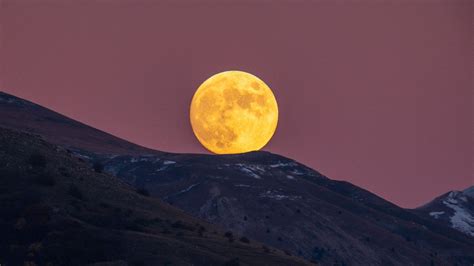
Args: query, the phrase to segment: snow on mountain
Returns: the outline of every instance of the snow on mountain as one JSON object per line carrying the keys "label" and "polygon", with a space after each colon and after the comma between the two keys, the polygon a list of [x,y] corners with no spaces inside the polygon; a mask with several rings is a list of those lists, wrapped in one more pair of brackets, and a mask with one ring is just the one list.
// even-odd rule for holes
{"label": "snow on mountain", "polygon": [[420,211],[432,218],[453,228],[463,233],[474,237],[474,185],[462,191],[451,191],[441,196],[424,206],[417,209]]}

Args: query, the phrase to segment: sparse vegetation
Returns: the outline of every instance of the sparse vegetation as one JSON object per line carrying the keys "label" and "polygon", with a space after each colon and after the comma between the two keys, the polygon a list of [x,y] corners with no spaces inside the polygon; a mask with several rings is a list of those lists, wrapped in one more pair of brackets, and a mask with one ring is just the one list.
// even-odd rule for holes
{"label": "sparse vegetation", "polygon": [[270,253],[271,251],[267,246],[263,245],[262,244],[262,249],[263,249],[265,253]]}
{"label": "sparse vegetation", "polygon": [[94,162],[93,167],[94,171],[98,173],[102,173],[104,169],[104,167],[102,163],[98,162]]}
{"label": "sparse vegetation", "polygon": [[42,172],[41,172],[34,176],[34,182],[37,184],[44,186],[54,186],[56,183],[56,181],[53,175],[48,173]]}
{"label": "sparse vegetation", "polygon": [[237,256],[237,258],[234,258],[224,263],[224,266],[239,266],[240,264],[240,260]]}
{"label": "sparse vegetation", "polygon": [[228,240],[229,242],[233,242],[234,241],[234,237],[232,232],[231,231],[227,231],[224,235]]}
{"label": "sparse vegetation", "polygon": [[240,241],[244,243],[248,243],[246,244],[250,243],[250,241],[247,237],[244,236],[240,238]]}
{"label": "sparse vegetation", "polygon": [[80,189],[74,184],[69,185],[68,194],[80,200],[83,200],[84,198],[84,196]]}
{"label": "sparse vegetation", "polygon": [[325,249],[321,247],[314,247],[312,251],[311,262],[316,262],[321,260],[325,254]]}
{"label": "sparse vegetation", "polygon": [[47,162],[46,157],[41,154],[37,153],[33,153],[28,159],[28,163],[32,166],[36,168],[42,168],[46,167]]}
{"label": "sparse vegetation", "polygon": [[206,228],[204,226],[200,225],[199,224],[198,235],[201,237],[205,236],[204,235],[205,230],[206,232]]}
{"label": "sparse vegetation", "polygon": [[180,220],[177,221],[172,224],[172,226],[173,228],[186,230],[190,231],[194,231],[196,229],[191,225],[186,224]]}
{"label": "sparse vegetation", "polygon": [[164,229],[160,232],[163,234],[169,234],[172,232],[167,228]]}
{"label": "sparse vegetation", "polygon": [[58,170],[60,173],[62,175],[66,177],[70,177],[70,174],[65,167],[59,167]]}
{"label": "sparse vegetation", "polygon": [[151,195],[150,194],[148,190],[144,188],[139,188],[135,191],[139,194],[147,197]]}

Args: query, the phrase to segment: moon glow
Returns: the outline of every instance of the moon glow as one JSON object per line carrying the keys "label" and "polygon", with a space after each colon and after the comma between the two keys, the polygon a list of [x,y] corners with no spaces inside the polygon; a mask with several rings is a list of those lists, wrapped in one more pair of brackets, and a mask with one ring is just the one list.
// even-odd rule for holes
{"label": "moon glow", "polygon": [[211,152],[218,154],[233,154],[259,150],[267,144],[275,132],[278,121],[278,106],[275,98],[271,90],[262,80],[251,74],[240,71],[225,71],[212,76],[200,85],[193,97],[190,109],[190,119],[193,131],[200,143]]}

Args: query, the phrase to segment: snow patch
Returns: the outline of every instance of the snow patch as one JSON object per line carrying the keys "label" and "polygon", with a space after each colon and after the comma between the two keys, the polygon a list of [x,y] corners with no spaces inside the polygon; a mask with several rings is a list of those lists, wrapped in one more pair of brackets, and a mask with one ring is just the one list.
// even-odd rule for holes
{"label": "snow patch", "polygon": [[189,191],[193,188],[200,184],[201,183],[195,183],[197,184],[193,184],[188,187],[187,188],[182,190],[175,194],[180,194],[185,193]]}
{"label": "snow patch", "polygon": [[156,169],[155,172],[159,172],[167,169],[168,167],[169,166],[166,165],[162,166]]}
{"label": "snow patch", "polygon": [[459,195],[460,192],[450,192],[447,199],[442,202],[448,207],[451,208],[454,212],[450,219],[452,228],[456,229],[469,235],[474,236],[474,218],[469,212],[469,211],[458,205],[458,201],[455,197]]}
{"label": "snow patch", "polygon": [[0,102],[13,103],[17,102],[15,99],[11,98],[6,98],[0,97]]}
{"label": "snow patch", "polygon": [[290,173],[297,175],[304,175],[304,173],[303,172],[296,170],[294,170]]}
{"label": "snow patch", "polygon": [[261,177],[252,171],[252,170],[245,166],[241,166],[239,169],[243,172],[257,179],[261,179]]}
{"label": "snow patch", "polygon": [[436,219],[440,218],[438,217],[444,214],[446,212],[442,211],[438,211],[440,212],[431,212],[428,214]]}
{"label": "snow patch", "polygon": [[259,196],[263,198],[268,198],[277,200],[281,200],[285,199],[292,200],[301,199],[301,196],[292,196],[280,194],[277,193],[279,192],[269,190],[268,191],[261,193]]}
{"label": "snow patch", "polygon": [[446,201],[451,204],[458,204],[458,202],[456,198],[459,193],[458,191],[451,191],[448,196],[448,197],[445,201],[446,203]]}
{"label": "snow patch", "polygon": [[252,187],[250,185],[242,184],[237,184],[233,186],[237,187]]}
{"label": "snow patch", "polygon": [[144,162],[150,162],[155,163],[159,161],[161,160],[158,158],[153,159],[155,160],[150,160],[153,158],[141,157],[132,157],[130,160],[131,163]]}
{"label": "snow patch", "polygon": [[280,162],[276,164],[269,165],[271,169],[272,168],[285,167],[292,167],[297,166],[297,164],[293,162],[287,163],[282,163]]}
{"label": "snow patch", "polygon": [[296,178],[292,177],[294,176],[288,175],[286,177],[291,180],[294,180]]}
{"label": "snow patch", "polygon": [[176,164],[176,162],[174,161],[166,160],[162,163],[165,165]]}

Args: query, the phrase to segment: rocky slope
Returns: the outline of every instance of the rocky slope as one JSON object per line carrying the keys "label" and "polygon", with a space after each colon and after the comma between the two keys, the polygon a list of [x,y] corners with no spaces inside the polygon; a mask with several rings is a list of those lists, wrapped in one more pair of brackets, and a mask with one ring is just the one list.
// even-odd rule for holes
{"label": "rocky slope", "polygon": [[[55,122],[38,122],[30,126],[29,121],[42,121],[42,112],[33,112],[19,104],[24,100],[16,98],[17,102],[4,101],[0,103],[1,124],[26,130],[30,127],[52,142],[64,146],[96,168],[116,176],[144,192],[168,202],[195,216],[221,226],[235,234],[243,235],[302,257],[327,265],[472,265],[474,261],[474,239],[419,213],[400,208],[365,190],[346,182],[332,180],[313,170],[288,158],[266,152],[257,152],[235,155],[174,154],[156,151],[133,149],[128,153],[126,148],[115,150],[113,138],[109,143],[105,134],[82,125],[61,132],[60,138],[56,138],[56,132],[42,127],[58,127],[62,124],[72,125],[71,120],[54,113]],[[31,119],[24,125],[19,121],[11,121],[24,116]],[[89,134],[102,136],[89,138]],[[3,99],[8,99],[8,95],[3,95]],[[68,135],[71,130],[74,134]]]}
{"label": "rocky slope", "polygon": [[398,207],[364,190],[346,182],[331,180],[317,172],[288,158],[265,152],[255,152],[247,154],[218,156],[209,155],[171,154],[140,156],[90,157],[104,165],[106,171],[139,188],[144,188],[152,195],[160,198],[196,216],[231,230],[311,260],[327,264],[368,265],[422,265],[431,263],[444,265],[457,263],[468,265],[473,259],[474,241],[451,229]]}
{"label": "rocky slope", "polygon": [[90,166],[69,153],[34,136],[0,128],[0,265],[206,265],[307,265],[304,261],[235,234],[230,234],[201,220],[194,218],[171,206],[157,199],[150,198],[110,175],[93,171]]}
{"label": "rocky slope", "polygon": [[467,235],[474,237],[474,185],[462,191],[451,191],[438,197],[427,204],[416,209],[416,211],[443,224],[459,231]]}

